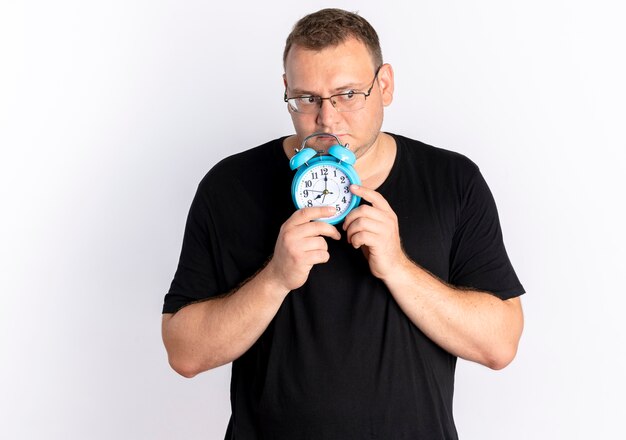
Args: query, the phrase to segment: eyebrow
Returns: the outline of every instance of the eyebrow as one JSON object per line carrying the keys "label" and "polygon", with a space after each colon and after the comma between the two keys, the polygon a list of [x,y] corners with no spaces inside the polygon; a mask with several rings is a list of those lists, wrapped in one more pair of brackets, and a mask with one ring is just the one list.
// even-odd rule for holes
{"label": "eyebrow", "polygon": [[[331,93],[331,95],[339,93],[351,89],[360,91],[363,89],[357,85],[359,84],[354,83],[349,83],[342,86],[334,89]],[[320,94],[302,89],[295,88],[293,89],[289,89],[293,94],[298,95],[302,95],[321,96]]]}

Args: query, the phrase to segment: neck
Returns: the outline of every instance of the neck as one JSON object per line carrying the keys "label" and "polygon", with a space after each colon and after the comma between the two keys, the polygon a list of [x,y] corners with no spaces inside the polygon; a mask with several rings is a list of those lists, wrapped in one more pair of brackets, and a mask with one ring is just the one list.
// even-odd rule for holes
{"label": "neck", "polygon": [[[396,152],[396,144],[394,138],[385,133],[380,132],[375,141],[366,149],[357,151],[357,160],[355,168],[364,186],[371,189],[376,189],[382,184],[389,174],[395,160]],[[296,135],[286,138],[283,142],[283,149],[286,155],[289,159],[295,155],[295,149],[300,147]]]}
{"label": "neck", "polygon": [[394,138],[385,133],[381,132],[374,143],[358,157],[355,168],[361,179],[363,186],[372,189],[378,188],[385,180],[390,172],[396,157],[396,144]]}

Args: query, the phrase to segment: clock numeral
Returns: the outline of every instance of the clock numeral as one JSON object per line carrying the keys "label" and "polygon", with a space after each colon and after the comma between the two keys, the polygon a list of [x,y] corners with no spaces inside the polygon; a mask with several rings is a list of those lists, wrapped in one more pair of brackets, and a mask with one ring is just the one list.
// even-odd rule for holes
{"label": "clock numeral", "polygon": [[306,182],[305,180],[305,187],[308,188],[312,186],[312,182],[311,180],[307,180]]}
{"label": "clock numeral", "polygon": [[337,170],[335,169],[334,171],[333,169],[334,177],[337,177]]}
{"label": "clock numeral", "polygon": [[308,200],[307,203],[307,207],[312,207],[313,205],[313,204],[312,200]]}
{"label": "clock numeral", "polygon": [[344,203],[347,203],[345,195],[342,199],[343,204]]}
{"label": "clock numeral", "polygon": [[308,197],[309,191],[307,190],[303,190],[302,195],[304,198]]}
{"label": "clock numeral", "polygon": [[328,169],[326,168],[322,168],[321,171],[321,175],[323,176],[327,176],[328,174]]}
{"label": "clock numeral", "polygon": [[344,187],[344,193],[347,194],[349,193],[349,187],[345,186],[347,187]]}
{"label": "clock numeral", "polygon": [[346,178],[344,177],[346,176],[340,176],[340,181],[342,184],[345,183]]}
{"label": "clock numeral", "polygon": [[312,178],[312,179],[316,180],[314,179],[318,179],[318,173],[316,172],[311,172]]}
{"label": "clock numeral", "polygon": [[340,211],[341,209],[340,205],[336,205],[336,211]]}

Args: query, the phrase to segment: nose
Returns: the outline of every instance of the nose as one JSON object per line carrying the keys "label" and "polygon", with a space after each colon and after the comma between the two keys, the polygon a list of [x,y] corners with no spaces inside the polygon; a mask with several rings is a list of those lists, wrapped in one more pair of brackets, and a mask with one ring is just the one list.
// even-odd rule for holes
{"label": "nose", "polygon": [[332,128],[333,123],[337,116],[337,110],[333,106],[329,99],[325,99],[321,101],[320,108],[318,112],[316,121],[319,126],[327,128]]}

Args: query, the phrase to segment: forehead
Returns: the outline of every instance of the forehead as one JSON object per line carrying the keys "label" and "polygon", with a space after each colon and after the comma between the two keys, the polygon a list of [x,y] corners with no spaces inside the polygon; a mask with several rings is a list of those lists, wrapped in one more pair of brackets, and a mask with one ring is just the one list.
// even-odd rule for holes
{"label": "forehead", "polygon": [[340,87],[345,85],[360,84],[371,79],[374,69],[372,56],[366,46],[356,39],[350,39],[340,44],[319,50],[314,50],[295,45],[289,51],[285,64],[285,78],[290,88],[310,91],[319,90],[320,87],[327,88]]}

